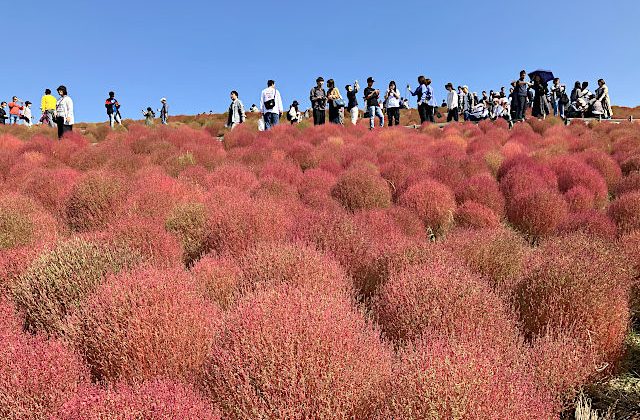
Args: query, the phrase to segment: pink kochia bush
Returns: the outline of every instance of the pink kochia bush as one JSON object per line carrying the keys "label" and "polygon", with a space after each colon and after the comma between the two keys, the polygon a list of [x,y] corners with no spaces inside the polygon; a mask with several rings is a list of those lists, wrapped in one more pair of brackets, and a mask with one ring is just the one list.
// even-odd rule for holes
{"label": "pink kochia bush", "polygon": [[376,169],[366,166],[359,166],[346,171],[338,179],[332,190],[332,196],[338,200],[347,210],[354,211],[362,209],[385,208],[390,206],[391,202],[391,192],[387,181],[378,175]]}
{"label": "pink kochia bush", "polygon": [[15,420],[47,418],[56,412],[65,401],[73,396],[80,386],[88,381],[89,375],[79,357],[61,343],[53,340],[47,340],[42,336],[33,336],[22,332],[22,324],[14,312],[13,306],[0,299],[0,418]]}
{"label": "pink kochia bush", "polygon": [[615,221],[618,228],[622,233],[626,233],[640,229],[640,191],[636,192],[632,192],[622,195],[609,206],[608,212],[611,218]]}
{"label": "pink kochia bush", "polygon": [[95,380],[113,383],[117,381],[136,382],[158,377],[176,380],[193,381],[199,371],[212,344],[213,337],[220,320],[220,308],[206,300],[202,289],[195,285],[187,274],[179,270],[166,271],[146,270],[112,277],[83,302],[81,308],[72,318],[72,341],[87,363]]}
{"label": "pink kochia bush", "polygon": [[202,381],[203,390],[222,411],[225,418],[371,418],[373,412],[383,401],[383,384],[388,380],[391,367],[391,353],[381,342],[377,331],[367,323],[360,312],[354,309],[346,296],[338,294],[329,294],[283,285],[269,290],[265,290],[242,301],[226,320],[224,329],[212,348]]}
{"label": "pink kochia bush", "polygon": [[450,229],[453,224],[456,205],[454,195],[450,189],[445,185],[433,180],[423,180],[412,185],[399,197],[399,204],[413,211],[420,217],[424,224],[426,229],[431,231],[436,235],[440,235],[445,233]]}
{"label": "pink kochia bush", "polygon": [[154,381],[139,385],[129,385],[121,383],[107,389],[103,389],[97,386],[86,386],[79,390],[76,396],[65,403],[60,409],[60,413],[55,419],[62,420],[145,419],[171,420],[175,419],[194,420],[217,420],[221,418],[202,397],[191,387],[176,382],[166,381]]}

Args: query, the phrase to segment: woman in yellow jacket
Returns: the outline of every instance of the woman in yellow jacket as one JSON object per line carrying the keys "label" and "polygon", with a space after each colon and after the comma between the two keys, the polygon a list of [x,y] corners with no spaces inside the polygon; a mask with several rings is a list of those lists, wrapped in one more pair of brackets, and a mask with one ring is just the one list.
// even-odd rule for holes
{"label": "woman in yellow jacket", "polygon": [[339,124],[343,124],[343,111],[345,104],[344,100],[343,100],[338,88],[336,87],[333,79],[329,79],[327,82],[327,97],[329,104],[329,119],[330,123]]}
{"label": "woman in yellow jacket", "polygon": [[45,122],[51,127],[55,126],[54,118],[55,114],[57,100],[51,93],[51,89],[46,89],[45,94],[41,99],[41,105],[42,117],[39,122]]}

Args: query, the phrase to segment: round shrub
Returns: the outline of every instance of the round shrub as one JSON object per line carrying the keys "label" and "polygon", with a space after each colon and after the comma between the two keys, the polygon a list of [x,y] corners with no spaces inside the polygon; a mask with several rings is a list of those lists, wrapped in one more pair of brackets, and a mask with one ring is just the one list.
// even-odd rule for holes
{"label": "round shrub", "polygon": [[455,221],[458,226],[466,228],[495,228],[500,226],[500,221],[498,216],[489,208],[481,204],[474,201],[466,201],[456,209]]}
{"label": "round shrub", "polygon": [[550,164],[558,178],[558,186],[561,192],[567,192],[572,188],[580,185],[586,188],[593,194],[595,203],[597,208],[603,208],[608,199],[608,189],[605,181],[601,174],[590,166],[576,158],[564,157],[553,159]]}
{"label": "round shrub", "polygon": [[54,218],[43,210],[31,199],[16,193],[0,194],[0,250],[15,248],[25,246],[44,241],[52,241],[56,239],[57,235],[57,228]]}
{"label": "round shrub", "polygon": [[564,234],[578,232],[591,236],[598,237],[602,239],[611,241],[615,240],[617,231],[615,223],[604,213],[594,210],[585,211],[569,214],[563,222],[558,226],[558,232]]}
{"label": "round shrub", "polygon": [[541,189],[518,195],[508,202],[507,209],[507,215],[510,222],[519,230],[533,239],[550,235],[555,232],[559,224],[563,222],[568,212],[568,205],[562,196],[557,191]]}
{"label": "round shrub", "polygon": [[585,187],[581,185],[576,185],[578,186],[573,187],[566,192],[564,196],[569,206],[569,210],[572,212],[577,212],[586,211],[595,208],[595,196],[590,190]]}
{"label": "round shrub", "polygon": [[159,377],[193,382],[197,373],[201,369],[212,342],[221,315],[218,307],[206,300],[201,288],[197,287],[186,273],[181,271],[168,271],[147,270],[111,277],[84,301],[72,321],[73,327],[72,340],[90,368],[94,380],[111,382],[122,381],[133,383]]}
{"label": "round shrub", "polygon": [[448,253],[440,251],[433,254],[429,262],[418,266],[411,266],[400,272],[392,275],[388,281],[382,285],[373,300],[373,311],[385,334],[394,341],[401,342],[418,338],[424,331],[431,330],[444,335],[454,337],[485,337],[498,341],[503,337],[504,331],[516,331],[515,319],[501,299],[479,277],[474,275],[459,262],[450,257]]}
{"label": "round shrub", "polygon": [[66,221],[70,229],[77,232],[84,232],[98,230],[106,227],[108,223],[116,217],[120,208],[124,202],[126,195],[125,183],[121,178],[104,172],[88,172],[74,185],[67,200],[65,210]]}
{"label": "round shrub", "polygon": [[226,163],[216,168],[208,175],[206,180],[207,184],[210,188],[221,186],[238,189],[244,192],[249,193],[258,186],[258,181],[256,175],[248,168],[239,164]]}
{"label": "round shrub", "polygon": [[72,239],[58,244],[54,249],[39,256],[21,276],[15,280],[12,289],[13,299],[19,310],[24,313],[26,327],[29,331],[55,335],[66,332],[66,316],[79,306],[81,300],[93,291],[103,280],[107,274],[116,273],[139,264],[143,259],[135,252],[125,248],[112,248],[81,239]]}
{"label": "round shrub", "polygon": [[447,232],[453,223],[456,204],[452,191],[445,185],[433,180],[425,180],[414,184],[407,189],[399,198],[399,204],[415,212],[421,219],[427,229],[432,231],[436,235],[441,235]]}
{"label": "round shrub", "polygon": [[620,196],[628,192],[636,191],[640,191],[640,171],[634,171],[621,179],[617,186],[616,191],[616,195]]}
{"label": "round shrub", "polygon": [[179,383],[167,381],[154,381],[139,385],[118,384],[108,389],[104,389],[97,386],[84,386],[75,397],[66,402],[61,409],[57,419],[64,420],[143,419],[151,419],[166,420],[173,419],[196,420],[220,420],[219,415],[212,410],[207,402],[188,386]]}
{"label": "round shrub", "polygon": [[615,362],[621,354],[629,320],[629,306],[628,302],[631,285],[630,279],[623,260],[614,246],[582,234],[574,234],[553,239],[545,243],[533,254],[527,271],[517,293],[517,304],[526,337],[533,338],[546,334],[549,328],[552,332],[576,334],[586,342],[591,343],[595,353],[599,355],[598,361]]}
{"label": "round shrub", "polygon": [[66,202],[75,184],[80,177],[80,173],[70,168],[51,169],[39,168],[29,173],[20,182],[17,189],[22,193],[37,200],[46,209],[53,214],[58,215],[63,215]]}
{"label": "round shrub", "polygon": [[190,266],[195,261],[204,253],[209,250],[207,226],[207,212],[204,204],[196,202],[187,202],[177,204],[170,212],[167,217],[165,224],[166,230],[176,235],[182,244],[183,254],[183,261],[186,266]]}
{"label": "round shrub", "polygon": [[88,373],[79,358],[74,353],[57,341],[47,340],[40,336],[32,336],[21,331],[22,323],[15,315],[13,307],[4,301],[0,301],[0,418],[10,420],[33,420],[47,418],[56,413],[60,406],[75,393],[80,385],[88,381]]}
{"label": "round shrub", "polygon": [[354,211],[364,209],[385,208],[391,206],[391,192],[388,184],[386,180],[379,176],[376,170],[363,166],[356,166],[346,171],[338,178],[336,183],[331,192],[332,196],[342,204],[348,211]]}
{"label": "round shrub", "polygon": [[499,351],[493,343],[479,339],[471,342],[454,340],[435,336],[428,336],[418,340],[415,346],[400,351],[384,408],[376,417],[380,419],[507,419],[550,419],[559,417],[559,407],[555,406],[548,392],[539,384],[523,362],[518,349],[509,352]]}
{"label": "round shrub", "polygon": [[619,197],[611,203],[608,209],[608,214],[615,222],[620,232],[625,233],[640,229],[640,192],[630,192]]}
{"label": "round shrub", "polygon": [[524,164],[519,164],[511,168],[500,180],[500,187],[506,199],[510,200],[520,195],[529,193],[533,191],[544,189],[556,190],[558,185],[557,177],[551,169],[538,163],[531,162]]}
{"label": "round shrub", "polygon": [[192,274],[196,283],[204,287],[205,295],[213,302],[217,303],[221,308],[226,309],[233,305],[237,297],[237,290],[242,272],[235,260],[229,258],[206,255],[195,263],[191,269]]}
{"label": "round shrub", "polygon": [[598,149],[590,149],[580,153],[580,158],[600,173],[606,181],[609,190],[613,190],[619,182],[622,176],[622,172],[620,167],[616,161],[608,154]]}
{"label": "round shrub", "polygon": [[505,210],[505,200],[497,182],[491,175],[483,173],[469,177],[461,183],[456,191],[456,198],[459,204],[470,200],[478,203],[490,209],[499,217],[504,216]]}
{"label": "round shrub", "polygon": [[391,367],[391,353],[380,341],[378,332],[367,324],[361,313],[355,310],[344,296],[323,294],[284,285],[273,289],[265,290],[242,301],[226,320],[224,329],[211,351],[211,356],[206,366],[202,386],[213,402],[221,408],[225,418],[370,418],[376,406],[382,403],[382,384],[388,379]]}

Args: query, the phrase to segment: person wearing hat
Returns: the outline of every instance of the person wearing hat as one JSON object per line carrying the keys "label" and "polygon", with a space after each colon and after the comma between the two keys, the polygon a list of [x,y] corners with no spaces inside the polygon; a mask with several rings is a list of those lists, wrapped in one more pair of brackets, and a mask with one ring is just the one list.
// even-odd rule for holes
{"label": "person wearing hat", "polygon": [[23,113],[22,113],[21,117],[25,122],[25,124],[29,127],[33,126],[32,125],[32,112],[30,106],[33,104],[29,101],[26,101],[24,105]]}
{"label": "person wearing hat", "polygon": [[325,119],[326,115],[325,112],[327,101],[327,97],[325,89],[323,87],[324,81],[323,77],[318,77],[316,80],[316,86],[311,89],[310,94],[310,100],[312,105],[314,125],[321,125],[325,124]]}
{"label": "person wearing hat", "polygon": [[234,90],[230,92],[231,103],[229,107],[227,124],[226,126],[232,130],[240,124],[244,123],[246,119],[246,115],[244,107],[242,102],[238,96],[238,92]]}
{"label": "person wearing hat", "polygon": [[299,104],[297,100],[294,100],[290,106],[287,114],[287,118],[290,122],[292,126],[293,125],[299,123],[301,119],[301,113],[299,110]]}
{"label": "person wearing hat", "polygon": [[459,121],[458,94],[454,89],[453,84],[450,82],[444,86],[448,92],[446,103],[448,113],[447,114],[447,122],[455,121],[457,122]]}
{"label": "person wearing hat", "polygon": [[56,121],[58,129],[58,138],[61,139],[65,133],[72,131],[74,122],[74,114],[73,101],[68,95],[67,89],[63,84],[57,88],[57,92],[60,96],[56,104]]}
{"label": "person wearing hat", "polygon": [[159,111],[162,124],[165,125],[167,124],[168,114],[168,109],[169,107],[167,103],[167,99],[163,97],[160,101],[162,103],[162,107]]}
{"label": "person wearing hat", "polygon": [[376,81],[372,77],[368,77],[367,82],[367,86],[364,90],[364,99],[366,100],[367,110],[369,116],[370,122],[370,129],[372,130],[375,125],[375,117],[379,117],[380,127],[384,127],[384,115],[378,101],[379,101],[380,90],[374,88],[373,85]]}

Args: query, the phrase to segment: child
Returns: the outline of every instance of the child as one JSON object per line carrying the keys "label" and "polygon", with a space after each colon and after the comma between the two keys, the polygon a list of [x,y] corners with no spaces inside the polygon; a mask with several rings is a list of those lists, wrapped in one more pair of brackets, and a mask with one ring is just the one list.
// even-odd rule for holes
{"label": "child", "polygon": [[23,112],[20,118],[24,120],[26,125],[30,128],[33,124],[32,123],[32,114],[31,109],[30,107],[32,103],[30,101],[26,101],[24,107]]}
{"label": "child", "polygon": [[146,110],[142,110],[142,113],[145,118],[145,125],[148,126],[152,126],[154,122],[155,114],[150,106]]}

